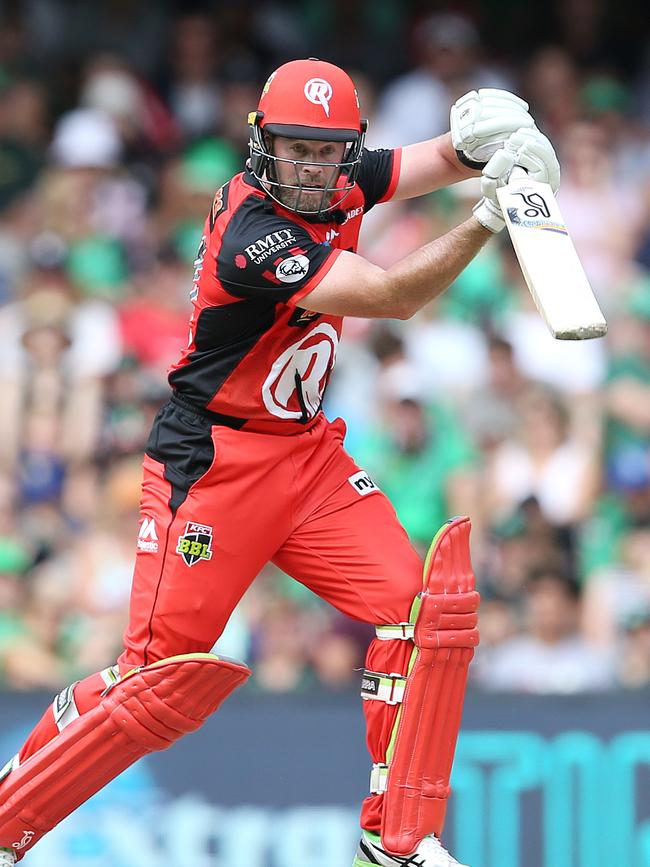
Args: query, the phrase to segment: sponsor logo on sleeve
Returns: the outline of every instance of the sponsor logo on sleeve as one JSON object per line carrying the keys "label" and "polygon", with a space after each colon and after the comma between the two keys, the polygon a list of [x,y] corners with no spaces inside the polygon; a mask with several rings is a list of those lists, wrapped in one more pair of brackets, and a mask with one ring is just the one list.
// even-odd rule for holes
{"label": "sponsor logo on sleeve", "polygon": [[201,561],[209,561],[212,557],[212,545],[213,529],[210,525],[205,525],[195,522],[187,522],[185,532],[179,537],[177,545],[176,551],[190,567]]}
{"label": "sponsor logo on sleeve", "polygon": [[275,271],[275,275],[278,280],[284,283],[295,283],[305,277],[309,270],[310,262],[306,256],[302,255],[295,255],[281,261],[277,266]]}
{"label": "sponsor logo on sleeve", "polygon": [[292,229],[286,228],[272,232],[257,240],[244,248],[246,254],[251,261],[256,264],[261,264],[270,256],[287,248],[295,245],[297,241]]}
{"label": "sponsor logo on sleeve", "polygon": [[358,207],[346,211],[346,218],[345,222],[360,216],[364,213],[364,206],[358,206]]}
{"label": "sponsor logo on sleeve", "polygon": [[348,478],[348,481],[361,497],[380,490],[379,489],[366,472],[362,470],[354,474]]}

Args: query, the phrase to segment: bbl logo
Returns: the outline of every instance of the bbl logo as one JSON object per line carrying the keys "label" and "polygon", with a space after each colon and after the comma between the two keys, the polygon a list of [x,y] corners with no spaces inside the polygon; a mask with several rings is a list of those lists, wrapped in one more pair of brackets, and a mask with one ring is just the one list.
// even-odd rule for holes
{"label": "bbl logo", "polygon": [[212,557],[212,551],[211,547],[213,531],[212,527],[193,522],[187,522],[185,533],[179,537],[176,552],[181,555],[183,559],[188,566],[192,566],[196,563],[202,560],[210,560]]}

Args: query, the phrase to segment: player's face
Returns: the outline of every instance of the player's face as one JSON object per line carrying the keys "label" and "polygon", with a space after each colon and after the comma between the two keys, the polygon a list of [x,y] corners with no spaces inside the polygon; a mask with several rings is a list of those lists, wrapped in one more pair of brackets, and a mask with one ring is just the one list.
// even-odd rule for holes
{"label": "player's face", "polygon": [[339,171],[337,164],[343,160],[346,144],[342,142],[327,142],[304,139],[292,139],[276,136],[273,142],[273,154],[280,159],[292,162],[275,161],[275,169],[276,179],[280,185],[278,196],[287,207],[307,211],[317,212],[329,206],[333,193],[328,193],[324,196],[322,191],[326,187],[335,187]]}

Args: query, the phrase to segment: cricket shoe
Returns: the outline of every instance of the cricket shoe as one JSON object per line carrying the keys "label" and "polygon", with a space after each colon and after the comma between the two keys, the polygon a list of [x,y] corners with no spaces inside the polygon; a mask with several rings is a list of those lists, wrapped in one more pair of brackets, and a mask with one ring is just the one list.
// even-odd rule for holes
{"label": "cricket shoe", "polygon": [[468,867],[468,865],[463,865],[453,858],[434,835],[425,837],[412,855],[408,856],[402,856],[392,855],[382,848],[380,844],[380,836],[364,829],[352,867]]}
{"label": "cricket shoe", "polygon": [[16,860],[16,856],[14,851],[10,849],[0,848],[0,867],[14,867]]}

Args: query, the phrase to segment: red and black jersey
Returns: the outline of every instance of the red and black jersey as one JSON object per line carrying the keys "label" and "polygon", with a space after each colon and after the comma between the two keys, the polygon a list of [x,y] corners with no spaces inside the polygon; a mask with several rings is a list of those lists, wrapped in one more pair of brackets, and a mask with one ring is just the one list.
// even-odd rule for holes
{"label": "red and black jersey", "polygon": [[362,216],[376,204],[392,198],[399,176],[400,150],[364,150],[358,181],[328,222],[302,217],[274,202],[249,171],[238,174],[218,191],[206,223],[194,275],[189,341],[178,362],[170,370],[169,381],[178,397],[211,413],[230,426],[259,432],[292,433],[311,425],[321,408],[325,388],[333,367],[343,318],[303,310],[298,303],[322,280],[342,250],[356,251]]}

